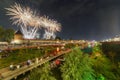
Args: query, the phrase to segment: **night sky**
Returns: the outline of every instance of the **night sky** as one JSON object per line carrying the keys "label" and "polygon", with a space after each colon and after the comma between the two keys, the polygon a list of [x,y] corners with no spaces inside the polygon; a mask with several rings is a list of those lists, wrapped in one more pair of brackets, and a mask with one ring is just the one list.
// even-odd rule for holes
{"label": "night sky", "polygon": [[4,8],[8,7],[16,2],[26,6],[30,6],[33,9],[37,10],[40,14],[41,15],[46,15],[53,19],[57,20],[58,22],[62,24],[62,31],[57,34],[57,36],[59,36],[63,39],[76,39],[95,40],[100,40],[108,38],[113,37],[120,34],[120,0],[0,0],[0,25],[6,28],[11,27],[16,29],[16,25],[12,25],[12,22],[10,22],[9,18],[10,17],[5,15],[6,11]]}

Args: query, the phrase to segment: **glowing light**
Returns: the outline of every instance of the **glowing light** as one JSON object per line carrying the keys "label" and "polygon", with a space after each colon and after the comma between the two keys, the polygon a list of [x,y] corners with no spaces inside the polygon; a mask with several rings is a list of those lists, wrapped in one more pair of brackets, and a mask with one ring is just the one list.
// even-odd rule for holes
{"label": "glowing light", "polygon": [[45,39],[49,39],[53,38],[53,39],[57,36],[55,34],[58,30],[58,32],[61,31],[61,24],[54,20],[49,19],[48,17],[41,18],[43,19],[42,25],[43,24],[45,28],[45,32],[44,37]]}
{"label": "glowing light", "polygon": [[15,5],[11,6],[9,7],[11,8],[5,8],[7,11],[7,15],[13,16],[10,18],[13,22],[13,24],[20,26],[23,34],[24,34],[24,38],[31,39],[33,39],[34,38],[36,33],[38,29],[39,26],[40,28],[40,21],[38,24],[38,17],[34,16],[36,15],[36,10],[34,13],[33,10],[32,10],[28,7],[23,7],[19,4],[15,3]]}
{"label": "glowing light", "polygon": [[44,38],[46,39],[55,38],[56,35],[55,34],[56,32],[61,31],[61,24],[54,20],[52,20],[47,17],[45,17],[37,16],[36,11],[34,11],[28,7],[24,7],[19,4],[15,3],[15,5],[11,6],[9,7],[11,8],[5,8],[7,11],[7,15],[11,16],[11,18],[9,18],[13,21],[13,25],[14,24],[21,27],[21,30],[24,36],[24,38],[30,39],[34,39],[39,28],[40,29],[42,26],[45,30]]}

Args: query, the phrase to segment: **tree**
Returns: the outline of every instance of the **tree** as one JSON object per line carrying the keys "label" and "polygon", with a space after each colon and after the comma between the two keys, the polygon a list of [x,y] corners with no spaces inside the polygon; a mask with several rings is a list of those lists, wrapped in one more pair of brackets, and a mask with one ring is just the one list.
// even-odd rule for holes
{"label": "tree", "polygon": [[14,29],[11,28],[5,29],[4,28],[0,26],[0,41],[5,41],[10,42],[14,37]]}
{"label": "tree", "polygon": [[114,65],[115,60],[114,62],[114,59],[116,55],[116,53],[114,52],[110,52],[108,53],[110,58]]}
{"label": "tree", "polygon": [[93,68],[95,71],[96,76],[98,79],[99,80],[99,76],[101,76],[101,74],[103,78],[104,76],[105,80],[117,80],[116,77],[112,71],[112,64],[108,58],[104,55],[100,55],[102,56],[96,56],[98,57],[94,58],[94,63]]}
{"label": "tree", "polygon": [[61,37],[57,36],[56,36],[55,40],[61,40]]}
{"label": "tree", "polygon": [[63,80],[95,80],[94,70],[92,69],[92,65],[93,65],[91,60],[87,54],[82,54],[82,53],[79,48],[75,48],[71,53],[65,55],[65,61],[61,67],[62,76]]}
{"label": "tree", "polygon": [[5,30],[4,33],[4,41],[10,42],[14,37],[14,29],[10,28],[9,28]]}
{"label": "tree", "polygon": [[4,35],[4,30],[2,26],[0,26],[0,41],[3,41]]}
{"label": "tree", "polygon": [[51,72],[50,64],[49,63],[45,63],[42,67],[35,69],[34,71],[30,73],[29,78],[31,80],[56,80],[53,76]]}
{"label": "tree", "polygon": [[[103,53],[100,45],[96,46],[93,48],[93,53],[91,57],[93,60],[93,65],[94,63],[93,68],[95,71],[96,76],[97,80],[117,80],[115,75],[114,74],[112,70],[113,70],[112,65],[112,64],[109,58],[104,55],[106,54]],[[114,55],[111,56],[114,57]]]}

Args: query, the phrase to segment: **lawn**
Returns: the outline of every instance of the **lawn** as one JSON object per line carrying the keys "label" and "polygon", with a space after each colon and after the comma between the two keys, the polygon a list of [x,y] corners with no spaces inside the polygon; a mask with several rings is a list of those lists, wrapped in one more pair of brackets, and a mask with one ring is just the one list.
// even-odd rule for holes
{"label": "lawn", "polygon": [[7,67],[12,63],[13,64],[17,64],[28,60],[29,59],[35,59],[36,57],[40,57],[46,54],[47,53],[48,53],[56,48],[50,47],[41,47],[43,48],[40,48],[36,49],[38,48],[27,49],[23,49],[11,51],[4,52],[0,53],[0,54],[5,55],[6,55],[6,54],[10,56],[2,58],[0,60],[0,69],[6,67]]}

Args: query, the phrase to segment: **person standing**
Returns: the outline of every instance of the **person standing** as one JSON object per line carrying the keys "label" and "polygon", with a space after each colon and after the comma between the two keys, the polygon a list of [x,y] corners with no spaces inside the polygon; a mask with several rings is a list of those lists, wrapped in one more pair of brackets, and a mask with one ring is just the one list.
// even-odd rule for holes
{"label": "person standing", "polygon": [[10,70],[14,70],[14,67],[12,63],[10,66]]}
{"label": "person standing", "polygon": [[28,66],[31,65],[31,60],[28,60],[27,63]]}

